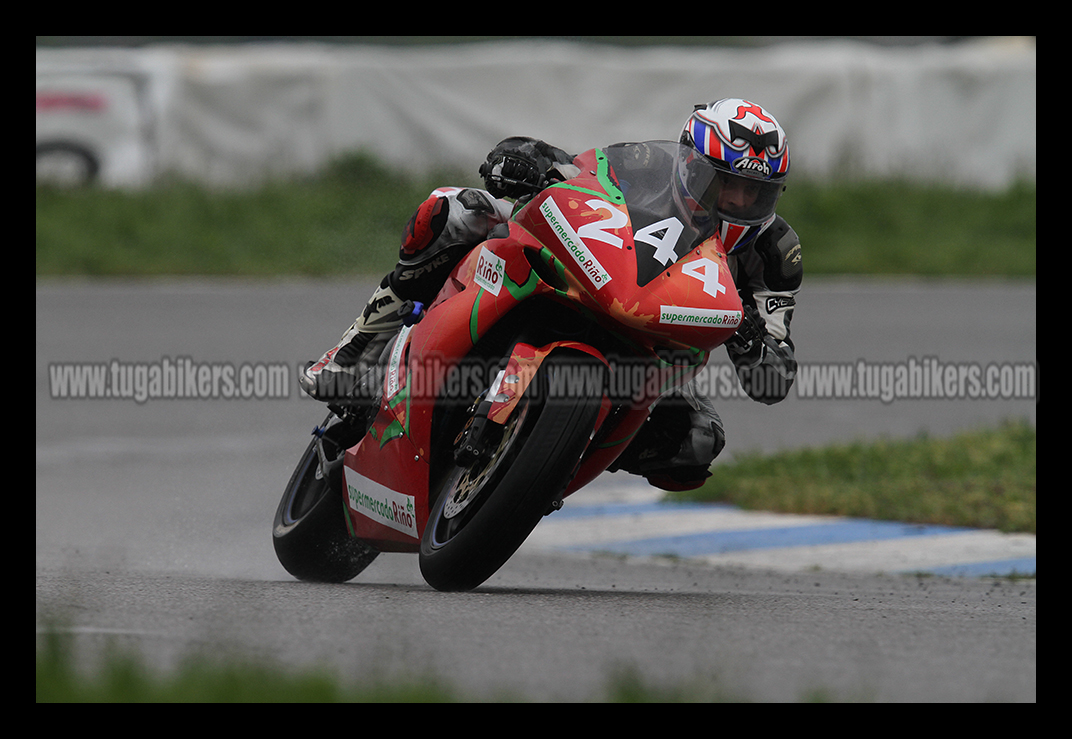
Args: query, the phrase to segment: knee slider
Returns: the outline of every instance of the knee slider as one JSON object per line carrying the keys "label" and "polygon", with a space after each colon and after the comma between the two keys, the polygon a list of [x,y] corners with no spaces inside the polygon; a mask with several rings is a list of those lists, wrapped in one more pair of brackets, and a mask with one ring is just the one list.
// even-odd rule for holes
{"label": "knee slider", "polygon": [[403,257],[412,257],[428,247],[437,240],[442,233],[449,217],[449,203],[445,197],[433,195],[421,204],[406,225],[403,232],[401,250]]}

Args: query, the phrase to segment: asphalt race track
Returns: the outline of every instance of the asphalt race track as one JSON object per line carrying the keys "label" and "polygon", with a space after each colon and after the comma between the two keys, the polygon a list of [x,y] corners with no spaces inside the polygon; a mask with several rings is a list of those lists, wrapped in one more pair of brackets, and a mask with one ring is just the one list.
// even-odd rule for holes
{"label": "asphalt race track", "polygon": [[[474,699],[599,700],[613,675],[632,670],[653,686],[699,685],[715,697],[756,701],[838,700],[893,701],[1035,701],[1036,585],[1033,580],[943,574],[920,576],[928,567],[887,563],[881,540],[853,558],[868,565],[852,568],[792,556],[723,559],[673,554],[664,541],[654,548],[612,546],[606,518],[581,516],[585,505],[656,504],[644,487],[621,475],[610,475],[545,521],[515,559],[479,590],[464,594],[438,594],[421,582],[415,555],[383,555],[355,582],[332,586],[297,583],[276,563],[269,535],[278,496],[323,410],[298,394],[293,370],[334,343],[371,291],[372,282],[202,281],[38,282],[36,292],[36,609],[38,629],[57,618],[88,652],[109,643],[132,647],[162,666],[198,650],[231,650],[292,665],[327,664],[349,679],[435,674]],[[849,366],[879,382],[904,365],[936,379],[997,367],[999,374],[1036,361],[1035,282],[809,280],[799,298],[793,333],[802,365]],[[859,439],[950,433],[1020,416],[1036,421],[1037,389],[1026,399],[954,397],[879,397],[891,388],[864,387],[866,397],[799,397],[771,407],[736,398],[716,397],[733,451],[781,449]],[[104,368],[113,397],[62,397],[57,378],[94,366]],[[141,382],[155,368],[209,378],[155,389]],[[202,392],[244,373],[244,398]],[[1034,563],[1034,536],[1007,551]],[[657,515],[632,514],[630,542],[648,538],[635,529]],[[289,376],[289,386],[270,388],[277,369]],[[259,397],[272,388],[283,397]]]}

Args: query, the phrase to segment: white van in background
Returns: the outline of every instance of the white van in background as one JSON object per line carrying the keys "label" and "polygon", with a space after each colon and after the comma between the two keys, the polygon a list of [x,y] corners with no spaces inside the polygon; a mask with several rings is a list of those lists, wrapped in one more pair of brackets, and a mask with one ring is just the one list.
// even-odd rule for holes
{"label": "white van in background", "polygon": [[117,70],[55,71],[43,72],[39,68],[36,81],[36,180],[72,186],[99,183],[108,186],[136,186],[148,182],[154,170],[153,119],[147,96],[148,79],[142,72]]}

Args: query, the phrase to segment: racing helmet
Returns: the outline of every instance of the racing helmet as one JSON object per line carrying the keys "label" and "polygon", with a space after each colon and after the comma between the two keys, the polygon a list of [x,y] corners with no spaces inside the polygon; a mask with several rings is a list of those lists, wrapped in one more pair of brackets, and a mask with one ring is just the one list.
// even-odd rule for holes
{"label": "racing helmet", "polygon": [[716,182],[711,185],[714,190],[703,195],[702,201],[720,221],[721,237],[727,252],[731,253],[747,245],[774,221],[776,204],[784,188],[789,168],[789,149],[785,132],[773,116],[760,106],[742,99],[727,98],[704,105],[697,105],[681,131],[680,142],[686,146],[681,156],[687,158],[694,155],[688,149],[694,149],[715,165],[719,172]]}

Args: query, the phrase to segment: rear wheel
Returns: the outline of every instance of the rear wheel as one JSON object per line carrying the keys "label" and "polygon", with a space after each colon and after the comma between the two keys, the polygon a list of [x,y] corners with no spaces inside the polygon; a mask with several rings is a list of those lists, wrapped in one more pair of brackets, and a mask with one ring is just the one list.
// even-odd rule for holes
{"label": "rear wheel", "polygon": [[306,449],[285,490],[276,512],[273,531],[273,543],[279,561],[288,572],[299,580],[318,582],[345,582],[355,577],[375,559],[379,552],[361,540],[352,537],[346,524],[347,513],[342,495],[342,457],[347,446],[357,440],[348,437],[354,432],[342,422],[329,425],[323,436],[323,448],[329,463],[327,473],[323,475],[315,439]]}
{"label": "rear wheel", "polygon": [[566,381],[565,373],[573,372],[584,378],[602,377],[602,364],[588,355],[562,351],[549,356],[498,437],[492,440],[482,458],[470,464],[452,464],[444,475],[422,539],[419,558],[422,575],[436,589],[446,591],[470,590],[484,582],[508,560],[559,498],[569,482],[595,428],[601,401],[601,385],[580,393]]}

